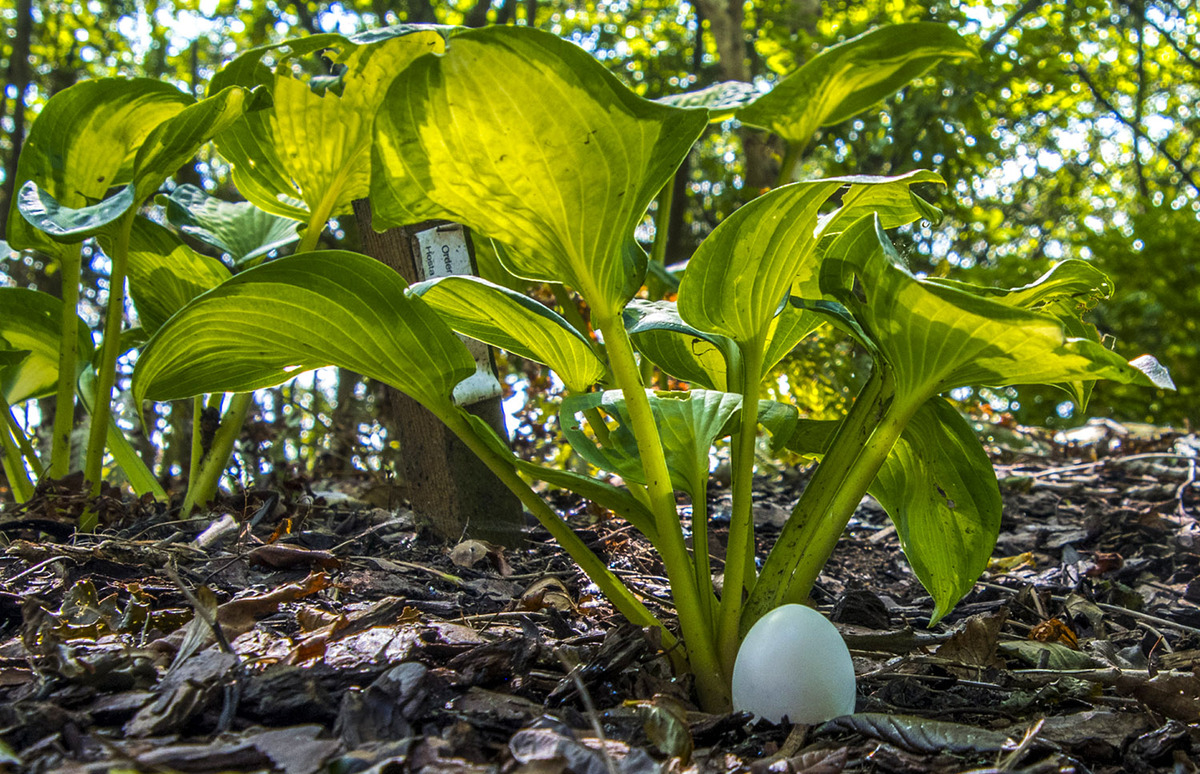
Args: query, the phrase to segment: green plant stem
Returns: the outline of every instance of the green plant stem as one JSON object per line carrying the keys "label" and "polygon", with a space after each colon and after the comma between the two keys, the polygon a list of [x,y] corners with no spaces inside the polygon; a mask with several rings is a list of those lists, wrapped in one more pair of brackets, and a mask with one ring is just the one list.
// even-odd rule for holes
{"label": "green plant stem", "polygon": [[731,675],[739,644],[739,624],[744,590],[754,587],[752,558],[755,550],[753,511],[753,478],[757,424],[757,409],[765,345],[765,335],[740,349],[742,354],[741,388],[742,398],[741,424],[732,453],[732,506],[717,637],[722,666]]}
{"label": "green plant stem", "polygon": [[8,425],[20,451],[26,462],[33,471],[37,472],[41,470],[41,461],[37,451],[16,419],[10,406],[2,394],[0,394],[0,410],[4,412],[5,421]]}
{"label": "green plant stem", "polygon": [[208,502],[215,496],[222,474],[230,457],[235,442],[240,433],[249,409],[253,402],[253,392],[234,393],[230,399],[229,407],[222,418],[209,450],[203,457],[196,478],[189,481],[189,485],[181,511],[181,515],[186,518],[194,506]]}
{"label": "green plant stem", "polygon": [[845,483],[835,494],[826,511],[827,515],[825,522],[808,527],[809,518],[805,515],[801,524],[800,540],[803,547],[802,557],[791,577],[784,594],[784,602],[807,600],[814,583],[831,556],[839,539],[872,482],[908,423],[924,400],[913,401],[893,401],[888,407],[883,419],[874,430],[851,470],[847,472]]}
{"label": "green plant stem", "polygon": [[787,147],[783,158],[781,164],[777,186],[782,186],[794,182],[795,170],[805,146],[797,142],[787,142]]}
{"label": "green plant stem", "polygon": [[108,299],[100,362],[96,369],[96,388],[85,465],[85,480],[90,483],[92,497],[99,495],[102,482],[102,468],[111,414],[112,391],[116,381],[116,362],[120,354],[121,334],[124,318],[126,273],[131,232],[136,214],[135,207],[119,222],[110,260],[111,264]]}
{"label": "green plant stem", "polygon": [[81,273],[81,257],[82,243],[65,247],[60,255],[63,304],[60,331],[60,346],[55,411],[51,437],[51,458],[47,475],[52,478],[61,478],[69,472],[71,453],[71,436],[74,424],[76,379],[78,356],[78,309]]}
{"label": "green plant stem", "polygon": [[[649,258],[650,262],[665,266],[666,254],[668,245],[670,220],[672,212],[675,186],[675,175],[673,175],[659,193],[657,210],[655,216],[655,236]],[[647,272],[647,280],[648,300],[655,301],[663,298],[665,288],[656,275],[651,272]]]}
{"label": "green plant stem", "polygon": [[[710,550],[708,536],[708,514],[706,490],[704,489],[692,495],[692,529],[694,565],[697,586],[702,597],[713,597],[713,589]],[[716,612],[715,604],[704,605],[708,627],[713,629]]]}
{"label": "green plant stem", "polygon": [[189,490],[193,483],[198,479],[201,461],[204,455],[201,427],[201,419],[205,405],[203,395],[198,395],[192,398],[193,406],[191,441],[191,447],[189,461],[189,470],[188,474]]}
{"label": "green plant stem", "polygon": [[[3,417],[0,417],[0,446],[3,450],[3,468],[15,501],[19,504],[28,501],[33,495],[35,488],[22,459],[24,448],[28,443],[2,394],[0,394],[0,406],[3,410]],[[32,468],[37,471],[37,459],[35,453]]]}
{"label": "green plant stem", "polygon": [[853,513],[910,417],[922,401],[895,402],[889,378],[877,367],[860,393],[784,527],[769,555],[743,612],[740,628],[743,634],[763,615],[786,600],[808,592]]}
{"label": "green plant stem", "polygon": [[687,670],[688,665],[680,651],[677,639],[583,541],[570,527],[517,473],[512,460],[502,457],[490,446],[482,441],[454,407],[450,406],[436,413],[447,425],[521,501],[558,543],[580,566],[585,573],[599,588],[605,597],[631,622],[640,626],[658,628],[661,632],[663,648],[670,653],[677,666]]}
{"label": "green plant stem", "polygon": [[[130,486],[139,497],[147,493],[152,494],[158,501],[166,501],[168,498],[161,485],[132,446],[115,421],[109,421],[106,437],[106,446],[117,467],[123,472]],[[80,401],[90,415],[95,416],[94,393],[94,369],[88,367],[80,378],[79,393]]]}
{"label": "green plant stem", "polygon": [[584,415],[596,438],[600,445],[608,445],[610,436],[610,430],[605,422],[602,414],[598,408],[595,407],[584,410]]}
{"label": "green plant stem", "polygon": [[640,375],[629,337],[618,315],[607,319],[598,317],[593,310],[593,320],[603,335],[614,379],[624,394],[630,421],[644,469],[651,506],[659,536],[659,548],[668,576],[684,641],[687,647],[701,703],[707,711],[722,711],[730,706],[730,685],[717,656],[714,633],[706,621],[702,606],[708,603],[708,594],[702,595],[696,584],[695,571],[687,551],[675,502],[674,493],[659,433]]}
{"label": "green plant stem", "polygon": [[[190,465],[192,472],[181,512],[186,518],[196,505],[207,502],[215,496],[220,480],[253,400],[253,393],[236,393],[230,399],[229,407],[222,419],[207,453],[196,454],[200,450],[199,437],[199,413],[195,414],[193,428],[192,460]],[[310,252],[317,247],[321,233],[332,215],[333,196],[325,196],[310,218],[296,253]],[[195,461],[203,456],[198,466]],[[198,402],[193,405],[199,409]]]}

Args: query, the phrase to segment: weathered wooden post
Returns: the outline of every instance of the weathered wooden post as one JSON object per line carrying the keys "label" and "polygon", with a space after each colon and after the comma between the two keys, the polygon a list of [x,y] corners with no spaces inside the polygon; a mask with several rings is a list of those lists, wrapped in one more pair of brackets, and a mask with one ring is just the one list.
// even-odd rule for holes
{"label": "weathered wooden post", "polygon": [[[467,536],[511,546],[519,545],[524,519],[521,503],[443,423],[416,401],[388,386],[385,422],[390,432],[395,432],[401,447],[410,502],[415,512],[429,519],[437,533],[450,541]],[[370,204],[366,199],[353,202],[364,253],[395,269],[411,284],[436,276],[475,273],[474,255],[469,232],[464,226],[446,221],[432,221],[377,233],[372,229]],[[500,399],[501,389],[489,347],[464,338],[478,365],[476,374],[459,384],[454,393],[455,402],[489,423],[502,437],[508,438]]]}

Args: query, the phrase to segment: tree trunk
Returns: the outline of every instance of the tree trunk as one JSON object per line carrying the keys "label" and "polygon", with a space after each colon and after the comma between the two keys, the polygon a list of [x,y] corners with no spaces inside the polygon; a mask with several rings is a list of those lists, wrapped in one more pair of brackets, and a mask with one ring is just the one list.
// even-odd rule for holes
{"label": "tree trunk", "polygon": [[26,94],[30,78],[29,58],[32,35],[32,0],[17,0],[17,16],[7,77],[7,83],[15,89],[13,116],[13,130],[10,138],[11,154],[7,160],[5,181],[0,199],[0,239],[7,235],[7,218],[15,192],[17,163],[25,136]]}
{"label": "tree trunk", "polygon": [[[513,546],[520,544],[524,517],[519,500],[437,417],[410,397],[390,387],[385,387],[386,402],[381,416],[386,428],[400,443],[411,506],[416,513],[428,519],[437,533],[447,540],[460,540],[464,535]],[[377,234],[371,227],[371,211],[367,199],[354,202],[363,251],[397,271],[410,283],[422,279],[410,240],[417,229],[399,228]],[[500,399],[496,397],[465,406],[466,410],[485,420],[503,437],[507,437]]]}
{"label": "tree trunk", "polygon": [[[708,21],[708,28],[718,53],[717,67],[721,81],[751,81],[751,75],[748,65],[748,50],[743,26],[745,21],[743,4],[734,0],[697,0],[698,22]],[[745,127],[739,131],[745,158],[745,189],[751,198],[765,189],[773,187],[777,184],[783,148],[780,140],[761,130]],[[701,45],[700,34],[704,25],[697,23],[697,46]]]}
{"label": "tree trunk", "polygon": [[473,6],[467,13],[464,18],[463,25],[467,27],[478,28],[485,26],[487,23],[487,14],[491,4],[491,0],[477,0]]}
{"label": "tree trunk", "polygon": [[357,413],[354,409],[354,395],[356,387],[361,380],[359,375],[345,368],[339,368],[336,395],[336,403],[331,415],[331,427],[329,441],[329,453],[332,458],[323,472],[327,475],[346,474],[353,470],[353,455],[357,440]]}

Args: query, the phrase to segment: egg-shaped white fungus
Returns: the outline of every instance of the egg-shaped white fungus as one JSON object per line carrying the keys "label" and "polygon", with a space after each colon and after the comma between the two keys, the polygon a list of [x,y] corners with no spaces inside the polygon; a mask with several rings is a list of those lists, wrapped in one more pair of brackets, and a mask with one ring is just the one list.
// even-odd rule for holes
{"label": "egg-shaped white fungus", "polygon": [[732,701],[735,710],[748,712],[777,724],[786,716],[791,723],[814,724],[854,712],[856,687],[853,664],[847,647],[834,625],[814,609],[798,604],[788,604],[772,610],[755,623],[743,640],[735,662],[732,680]]}

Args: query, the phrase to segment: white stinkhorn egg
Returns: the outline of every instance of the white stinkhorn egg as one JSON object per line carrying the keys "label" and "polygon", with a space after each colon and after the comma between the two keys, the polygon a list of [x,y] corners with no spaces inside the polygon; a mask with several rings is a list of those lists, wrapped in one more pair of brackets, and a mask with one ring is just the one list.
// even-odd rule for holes
{"label": "white stinkhorn egg", "polygon": [[732,679],[732,701],[735,710],[748,712],[774,723],[778,723],[786,716],[791,723],[814,724],[854,712],[856,687],[853,664],[847,647],[837,629],[819,612],[803,605],[789,604],[773,610],[757,621],[744,638],[736,659]]}

